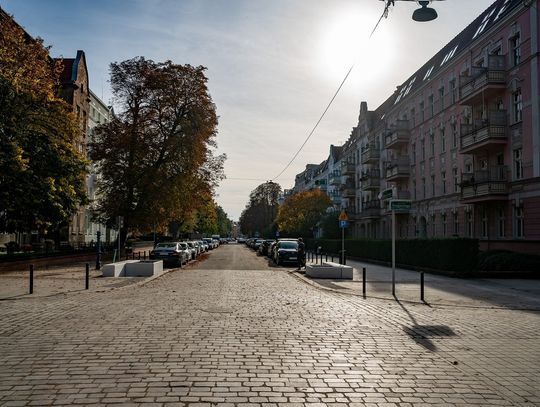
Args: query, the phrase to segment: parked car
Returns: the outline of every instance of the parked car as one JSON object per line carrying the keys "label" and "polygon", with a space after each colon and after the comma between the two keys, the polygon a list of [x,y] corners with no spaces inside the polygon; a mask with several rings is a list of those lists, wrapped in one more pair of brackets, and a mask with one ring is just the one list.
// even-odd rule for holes
{"label": "parked car", "polygon": [[184,246],[179,242],[165,242],[163,243],[158,243],[155,247],[150,253],[149,258],[157,260],[162,260],[165,265],[181,266],[189,261],[189,255],[188,251],[186,251]]}
{"label": "parked car", "polygon": [[289,262],[298,263],[298,240],[280,240],[275,247],[274,262],[279,265]]}
{"label": "parked car", "polygon": [[199,250],[197,245],[192,241],[188,241],[185,243],[189,246],[191,253],[191,259],[194,260],[195,260],[199,253]]}
{"label": "parked car", "polygon": [[211,250],[215,248],[216,248],[215,242],[214,242],[212,238],[203,238],[203,240],[208,246],[210,251]]}
{"label": "parked car", "polygon": [[274,241],[275,240],[264,240],[259,247],[258,252],[261,255],[268,255],[268,250],[270,246]]}
{"label": "parked car", "polygon": [[267,255],[269,258],[273,260],[274,258],[275,248],[277,245],[278,241],[276,240],[274,240],[269,246],[267,251]]}

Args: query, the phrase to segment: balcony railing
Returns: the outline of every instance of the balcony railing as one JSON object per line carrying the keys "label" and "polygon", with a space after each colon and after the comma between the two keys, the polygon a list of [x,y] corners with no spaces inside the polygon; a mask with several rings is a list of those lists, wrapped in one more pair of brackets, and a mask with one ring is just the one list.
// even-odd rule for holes
{"label": "balcony railing", "polygon": [[484,170],[475,171],[472,173],[466,173],[462,174],[461,193],[461,200],[472,203],[492,200],[502,200],[506,199],[509,191],[508,178],[508,166],[495,166]]}
{"label": "balcony railing", "polygon": [[373,170],[364,171],[361,176],[361,181],[362,189],[364,190],[379,189],[380,187],[380,171],[377,169],[371,169]]}
{"label": "balcony railing", "polygon": [[506,144],[508,139],[507,130],[507,110],[489,112],[487,120],[480,120],[472,124],[461,124],[461,145],[460,152],[470,154],[480,149],[484,150],[489,147],[494,146],[498,146]]}
{"label": "balcony railing", "polygon": [[329,184],[332,185],[336,186],[341,185],[342,181],[341,178],[341,174],[337,173],[336,173],[329,175]]}
{"label": "balcony railing", "polygon": [[410,162],[408,157],[401,157],[392,160],[388,162],[387,161],[385,178],[389,181],[395,181],[404,178],[408,178],[410,175]]}
{"label": "balcony railing", "polygon": [[385,138],[385,148],[398,148],[405,144],[408,144],[410,137],[411,132],[410,131],[409,120],[397,120],[396,124],[388,130],[387,134]]}
{"label": "balcony railing", "polygon": [[354,187],[348,186],[342,189],[342,196],[345,197],[355,197],[356,195],[356,190]]}
{"label": "balcony railing", "polygon": [[360,213],[360,218],[370,218],[379,217],[381,214],[381,201],[377,199],[378,200],[374,200],[363,202],[362,205],[362,209]]}
{"label": "balcony railing", "polygon": [[375,163],[379,161],[380,157],[380,152],[376,147],[374,144],[370,144],[363,149],[361,155],[361,160],[362,164]]}
{"label": "balcony railing", "polygon": [[356,167],[355,164],[351,163],[347,163],[341,166],[341,174],[344,175],[354,175],[356,171]]}
{"label": "balcony railing", "polygon": [[506,55],[491,55],[488,59],[488,67],[472,67],[470,76],[460,76],[460,92],[462,104],[471,104],[483,98],[489,98],[495,93],[506,87],[506,81],[507,77],[506,68]]}

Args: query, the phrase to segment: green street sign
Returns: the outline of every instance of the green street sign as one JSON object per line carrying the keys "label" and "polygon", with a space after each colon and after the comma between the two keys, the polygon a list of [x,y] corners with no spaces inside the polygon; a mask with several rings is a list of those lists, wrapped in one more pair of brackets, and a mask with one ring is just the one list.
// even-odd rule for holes
{"label": "green street sign", "polygon": [[412,201],[410,200],[397,199],[393,199],[389,201],[389,209],[393,211],[400,212],[406,212],[410,211],[412,205]]}

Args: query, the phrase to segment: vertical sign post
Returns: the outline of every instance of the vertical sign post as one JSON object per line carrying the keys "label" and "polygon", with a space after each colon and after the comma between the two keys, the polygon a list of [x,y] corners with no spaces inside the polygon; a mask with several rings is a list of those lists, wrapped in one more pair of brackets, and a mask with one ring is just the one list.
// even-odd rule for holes
{"label": "vertical sign post", "polygon": [[340,264],[345,264],[346,260],[345,259],[345,253],[344,232],[346,227],[347,229],[348,225],[348,221],[349,219],[346,212],[343,209],[339,216],[339,224],[342,231],[342,242],[341,249]]}

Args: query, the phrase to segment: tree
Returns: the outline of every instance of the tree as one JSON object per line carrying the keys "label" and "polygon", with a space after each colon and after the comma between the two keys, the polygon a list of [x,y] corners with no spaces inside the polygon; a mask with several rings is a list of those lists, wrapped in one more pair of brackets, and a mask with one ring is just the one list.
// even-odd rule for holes
{"label": "tree", "polygon": [[44,48],[42,39],[33,39],[8,16],[0,14],[0,231],[8,232],[38,230],[43,231],[54,228],[66,223],[79,205],[86,203],[85,178],[87,161],[75,148],[74,141],[80,137],[80,130],[75,117],[65,102],[56,96],[61,66],[49,58],[48,48]]}
{"label": "tree", "polygon": [[313,229],[321,219],[326,212],[327,208],[331,206],[332,202],[329,196],[325,193],[317,189],[306,191],[295,194],[286,199],[284,203],[280,206],[277,218],[277,222],[280,230],[290,234],[308,237],[313,237]]}
{"label": "tree", "polygon": [[122,242],[130,231],[150,230],[156,223],[158,230],[165,230],[171,222],[176,222],[182,229],[186,224],[196,225],[196,212],[206,205],[219,181],[223,178],[223,166],[225,155],[215,157],[212,152],[215,142],[218,121],[215,108],[208,91],[204,67],[174,64],[170,61],[158,63],[139,57],[110,65],[112,91],[121,111],[112,121],[96,128],[95,140],[90,145],[90,156],[95,161],[102,175],[98,187],[101,199],[96,212],[98,219],[113,225],[117,216],[124,216],[124,225],[121,231]]}
{"label": "tree", "polygon": [[218,234],[222,237],[230,236],[232,232],[233,224],[232,220],[229,219],[227,214],[220,205],[216,207],[217,220]]}
{"label": "tree", "polygon": [[241,215],[239,220],[242,233],[248,235],[252,236],[256,234],[267,237],[271,237],[276,233],[275,220],[279,204],[278,200],[281,190],[279,184],[270,181],[260,185],[251,192],[249,201]]}

